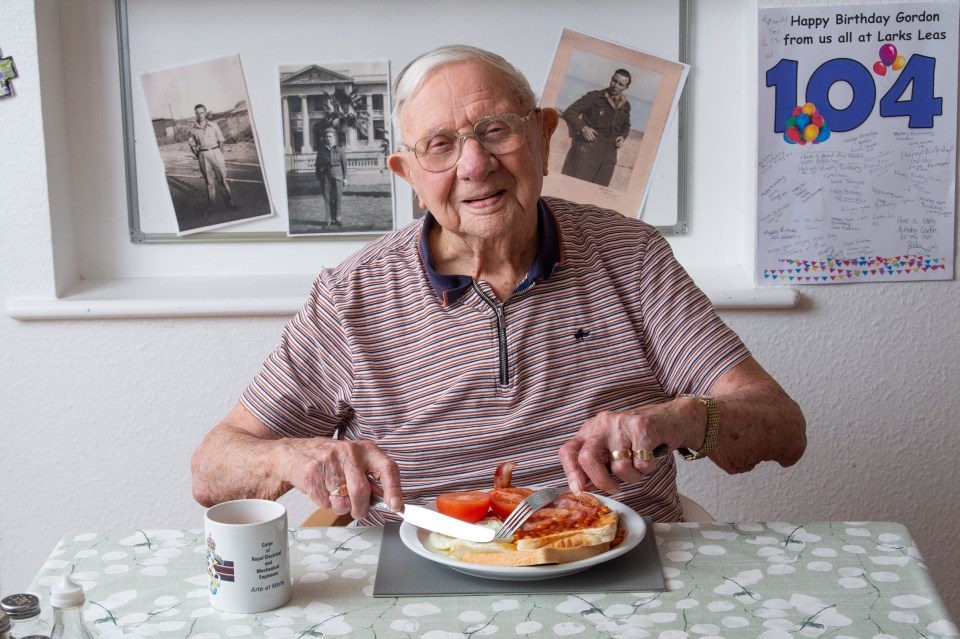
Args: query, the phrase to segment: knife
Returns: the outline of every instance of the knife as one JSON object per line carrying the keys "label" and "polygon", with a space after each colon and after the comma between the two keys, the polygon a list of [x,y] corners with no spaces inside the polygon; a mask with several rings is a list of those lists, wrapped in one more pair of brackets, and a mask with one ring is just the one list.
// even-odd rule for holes
{"label": "knife", "polygon": [[425,507],[405,503],[402,510],[394,511],[381,499],[375,495],[371,495],[371,506],[383,511],[400,515],[406,522],[414,526],[443,534],[448,536],[473,542],[491,542],[497,532],[492,529],[465,522]]}

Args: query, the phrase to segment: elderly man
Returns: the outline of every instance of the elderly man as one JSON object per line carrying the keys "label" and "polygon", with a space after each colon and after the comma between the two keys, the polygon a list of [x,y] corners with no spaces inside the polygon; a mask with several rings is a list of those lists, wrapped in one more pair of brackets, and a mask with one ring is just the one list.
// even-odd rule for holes
{"label": "elderly man", "polygon": [[394,119],[405,143],[389,159],[389,167],[410,184],[425,214],[423,220],[376,241],[316,279],[308,301],[285,328],[281,342],[233,410],[206,437],[193,456],[194,497],[204,505],[242,497],[275,498],[295,487],[320,505],[371,523],[383,521],[368,505],[371,492],[382,493],[390,506],[430,499],[441,492],[490,489],[496,465],[513,460],[517,485],[567,485],[576,492],[593,485],[659,521],[678,521],[682,514],[675,483],[675,455],[653,457],[652,450],[678,450],[688,458],[708,457],[727,472],[747,471],[766,459],[793,465],[805,450],[805,423],[800,409],[754,359],[675,260],[668,244],[651,226],[611,211],[540,196],[550,137],[559,120],[555,109],[540,109],[524,76],[499,56],[466,46],[450,46],[431,51],[410,63],[396,79]]}

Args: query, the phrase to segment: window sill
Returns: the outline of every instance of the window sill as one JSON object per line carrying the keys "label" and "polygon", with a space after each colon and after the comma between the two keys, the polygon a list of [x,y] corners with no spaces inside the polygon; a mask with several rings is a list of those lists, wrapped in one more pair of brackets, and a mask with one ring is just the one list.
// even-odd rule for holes
{"label": "window sill", "polygon": [[[16,298],[7,301],[7,315],[18,320],[105,319],[179,317],[290,316],[302,306],[315,274],[284,274],[280,275],[198,277],[134,278],[95,280],[82,280],[63,296],[56,298]],[[690,269],[691,274],[718,309],[755,309],[792,308],[798,304],[799,294],[792,288],[756,288],[741,269],[731,268]]]}

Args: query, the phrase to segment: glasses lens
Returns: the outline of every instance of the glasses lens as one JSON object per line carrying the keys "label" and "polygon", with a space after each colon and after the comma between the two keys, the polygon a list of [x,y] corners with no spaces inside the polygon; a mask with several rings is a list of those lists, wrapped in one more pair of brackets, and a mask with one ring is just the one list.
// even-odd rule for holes
{"label": "glasses lens", "polygon": [[437,172],[444,171],[455,165],[459,157],[462,140],[457,132],[449,131],[441,131],[422,139],[416,143],[414,150],[417,158],[422,167],[428,171]]}
{"label": "glasses lens", "polygon": [[450,131],[441,131],[433,135],[422,139],[417,142],[415,147],[415,151],[418,157],[426,160],[432,163],[442,163],[449,157],[456,158],[458,149],[460,142],[459,136],[454,132]]}
{"label": "glasses lens", "polygon": [[509,114],[485,119],[478,123],[475,129],[478,138],[491,153],[507,153],[517,149],[524,141],[523,120],[519,115]]}

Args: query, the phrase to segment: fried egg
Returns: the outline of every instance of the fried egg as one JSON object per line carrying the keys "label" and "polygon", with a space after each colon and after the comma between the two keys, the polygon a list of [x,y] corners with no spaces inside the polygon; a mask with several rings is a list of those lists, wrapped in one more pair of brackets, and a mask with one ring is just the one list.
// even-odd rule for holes
{"label": "fried egg", "polygon": [[[452,537],[436,532],[430,532],[426,541],[433,549],[446,554],[455,554],[466,549],[479,549],[494,552],[500,552],[512,550],[516,550],[516,546],[508,542],[474,542]],[[502,526],[502,522],[495,517],[487,517],[474,524],[497,531]]]}

